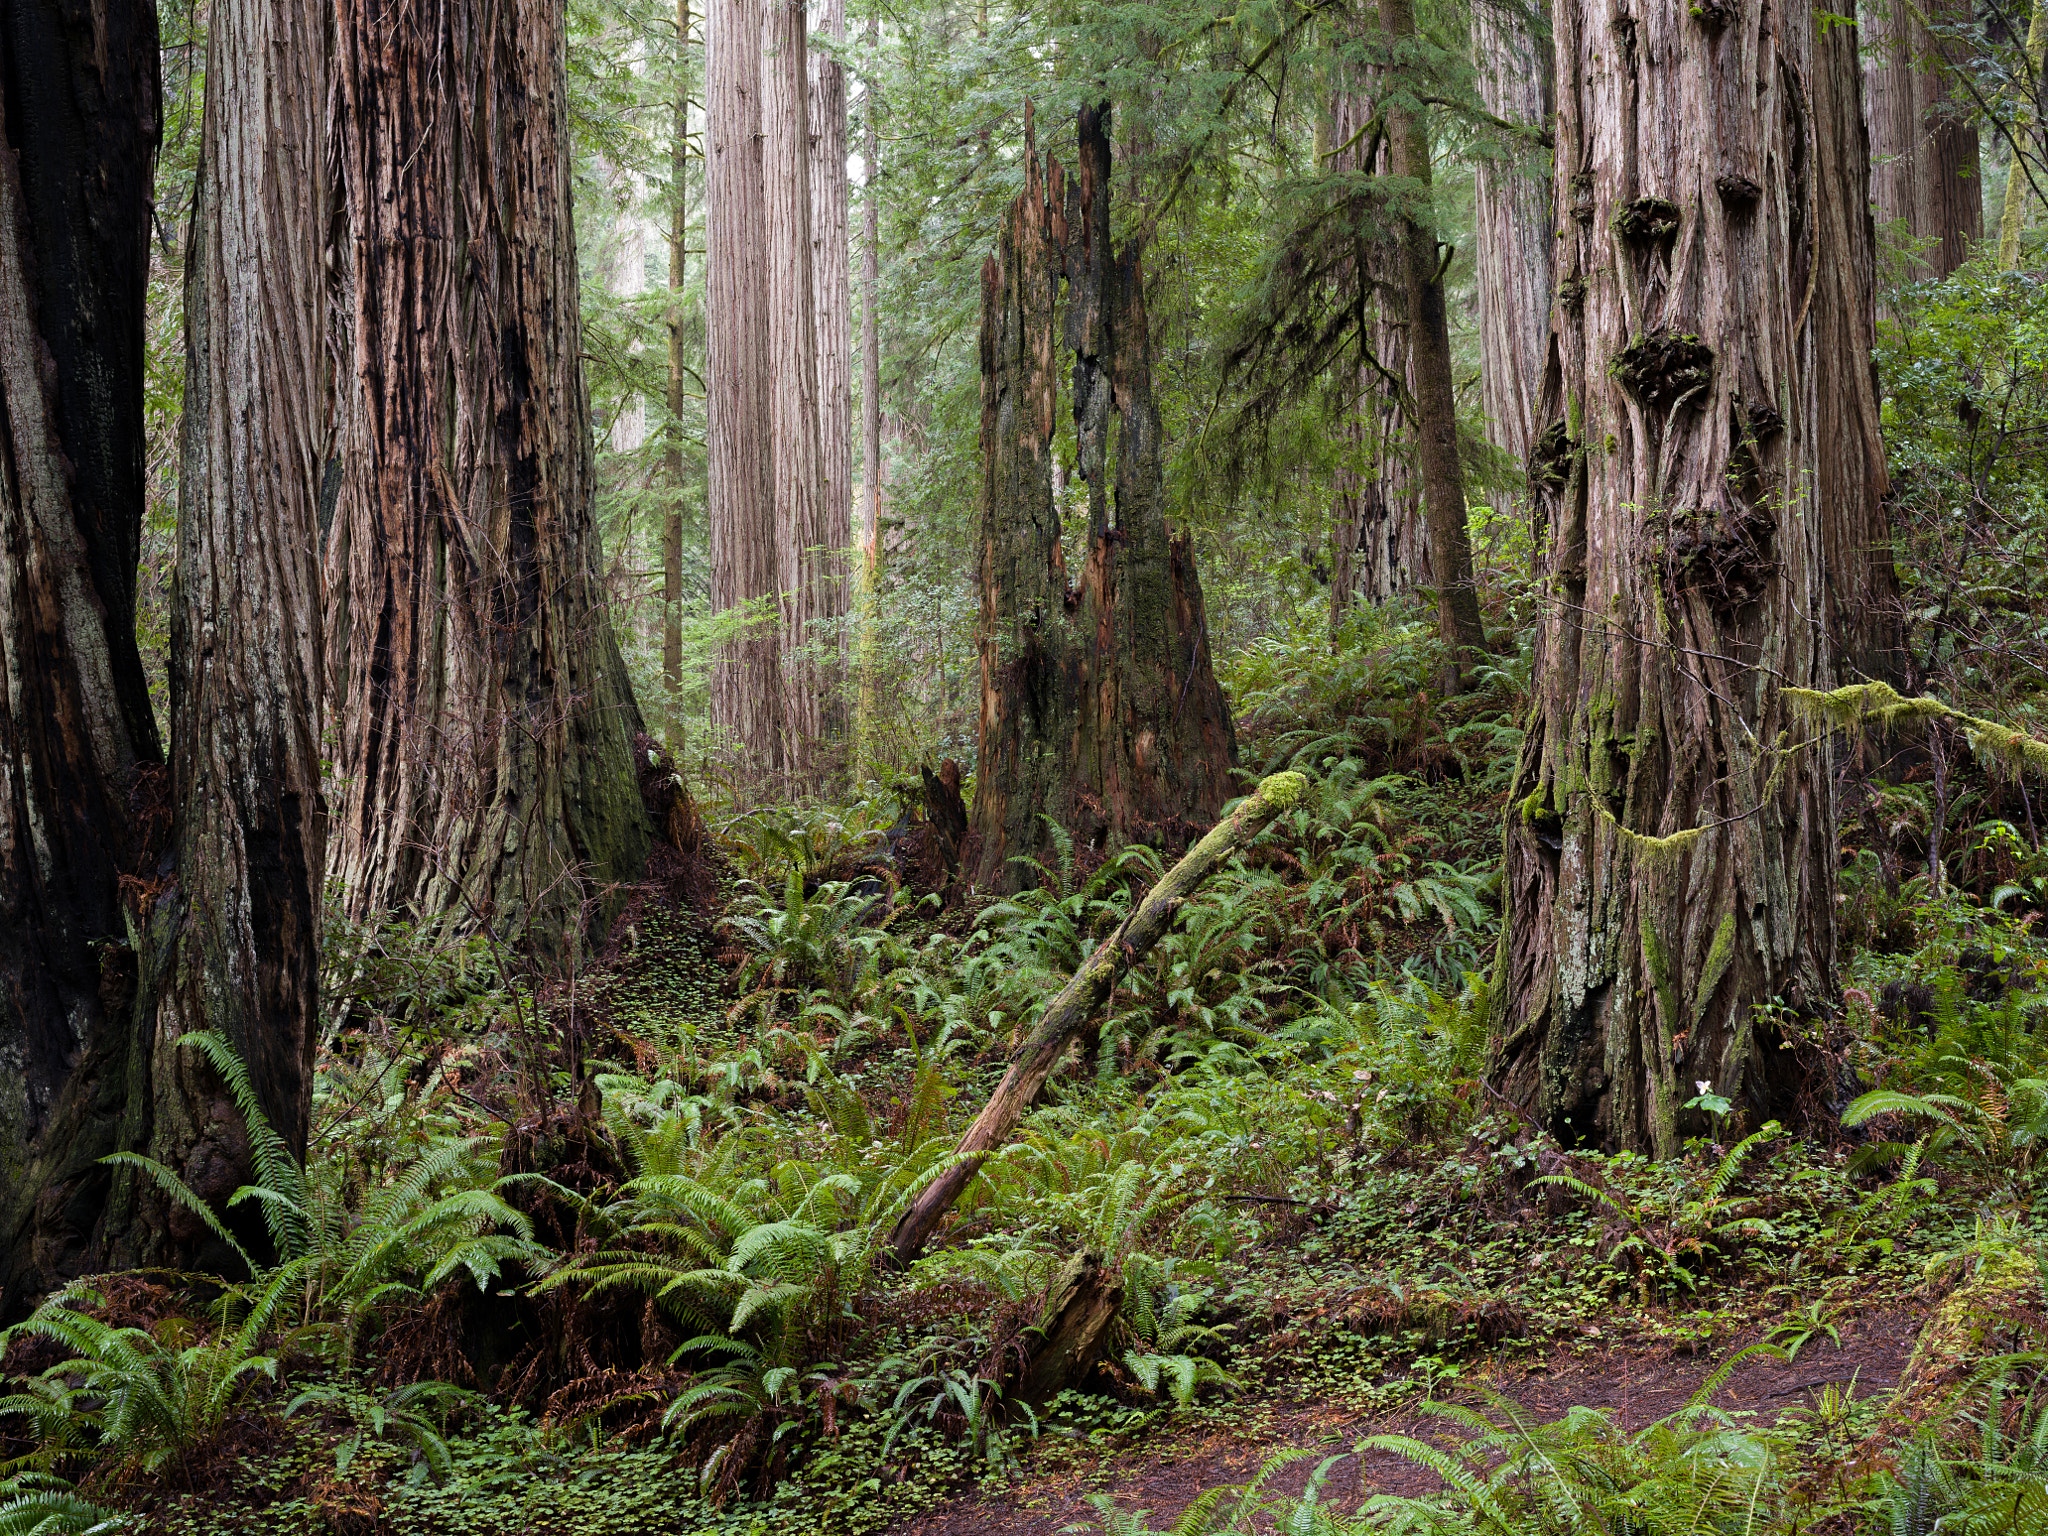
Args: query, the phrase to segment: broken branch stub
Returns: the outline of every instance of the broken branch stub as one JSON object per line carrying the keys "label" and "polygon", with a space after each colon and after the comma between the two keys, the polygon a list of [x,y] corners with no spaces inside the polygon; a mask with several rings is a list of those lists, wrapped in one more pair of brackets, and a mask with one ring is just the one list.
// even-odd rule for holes
{"label": "broken branch stub", "polygon": [[1253,841],[1277,815],[1297,803],[1307,787],[1300,773],[1288,772],[1267,777],[1231,814],[1211,830],[1148,892],[1128,919],[1094,953],[1046,1008],[1037,1026],[1013,1054],[1004,1077],[956,1148],[957,1160],[926,1187],[899,1220],[889,1239],[895,1262],[906,1265],[920,1253],[934,1229],[991,1154],[1007,1140],[1069,1044],[1108,997],[1125,969],[1143,959],[1170,928],[1179,910],[1211,872],[1234,852]]}

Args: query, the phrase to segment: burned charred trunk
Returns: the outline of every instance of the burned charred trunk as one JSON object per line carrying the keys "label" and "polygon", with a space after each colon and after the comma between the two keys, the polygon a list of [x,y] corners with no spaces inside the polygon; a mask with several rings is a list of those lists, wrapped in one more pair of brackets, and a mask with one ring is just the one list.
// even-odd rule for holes
{"label": "burned charred trunk", "polygon": [[[1173,844],[1214,819],[1229,794],[1235,730],[1212,667],[1199,582],[1189,541],[1169,529],[1163,488],[1161,427],[1151,388],[1151,353],[1140,248],[1110,249],[1108,114],[1083,109],[1077,176],[1031,152],[1025,191],[1010,208],[998,249],[984,267],[982,336],[984,488],[981,522],[981,742],[974,825],[980,848],[977,884],[1013,890],[1024,877],[1016,860],[1045,849],[1047,815],[1098,848],[1135,839]],[[1080,469],[1087,482],[1088,534],[1078,583],[1066,572],[1049,458],[1058,392],[1055,330],[1060,327],[1073,361],[1072,404]]]}
{"label": "burned charred trunk", "polygon": [[123,882],[152,878],[164,828],[161,750],[135,634],[135,579],[145,497],[144,348],[150,210],[159,131],[158,38],[153,5],[112,0],[91,10],[59,0],[19,0],[0,9],[0,431],[0,964],[0,1309],[17,1313],[36,1291],[102,1264],[109,1172],[97,1159],[138,1142],[147,1125],[147,1078],[133,1048],[137,960]]}

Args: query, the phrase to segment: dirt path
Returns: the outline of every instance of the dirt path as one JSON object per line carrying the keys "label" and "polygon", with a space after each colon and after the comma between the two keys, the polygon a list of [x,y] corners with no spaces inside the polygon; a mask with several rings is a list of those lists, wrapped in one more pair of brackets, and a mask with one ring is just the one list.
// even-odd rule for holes
{"label": "dirt path", "polygon": [[[1276,1478],[1274,1488],[1298,1493],[1320,1461],[1375,1433],[1426,1435],[1441,1424],[1413,1411],[1375,1418],[1332,1404],[1270,1402],[1246,1406],[1238,1422],[1167,1437],[1094,1465],[1052,1475],[1036,1468],[995,1495],[956,1500],[892,1528],[887,1536],[1052,1536],[1071,1527],[1100,1528],[1087,1495],[1108,1491],[1123,1510],[1149,1510],[1154,1526],[1168,1526],[1205,1488],[1248,1481],[1274,1452],[1292,1446],[1312,1453]],[[1810,1341],[1792,1362],[1759,1355],[1741,1363],[1713,1399],[1716,1406],[1754,1411],[1766,1420],[1808,1403],[1826,1386],[1851,1387],[1859,1398],[1887,1391],[1903,1372],[1921,1317],[1917,1312],[1877,1312],[1843,1323],[1840,1347],[1824,1337]],[[1608,1409],[1631,1431],[1682,1408],[1732,1350],[1701,1358],[1651,1359],[1623,1352],[1509,1370],[1490,1382],[1540,1419],[1556,1418],[1574,1403]],[[1324,1483],[1323,1503],[1348,1512],[1374,1492],[1422,1494],[1440,1487],[1433,1475],[1391,1454],[1345,1455]]]}

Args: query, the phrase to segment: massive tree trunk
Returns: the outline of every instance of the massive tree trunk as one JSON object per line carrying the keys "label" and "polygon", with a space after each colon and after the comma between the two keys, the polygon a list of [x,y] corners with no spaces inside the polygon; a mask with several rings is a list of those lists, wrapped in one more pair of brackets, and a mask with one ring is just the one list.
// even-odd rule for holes
{"label": "massive tree trunk", "polygon": [[[1428,198],[1432,179],[1428,131],[1421,106],[1392,80],[1383,109],[1391,175],[1409,184],[1396,218],[1397,267],[1405,293],[1416,426],[1416,456],[1429,544],[1438,592],[1439,635],[1450,652],[1449,681],[1453,685],[1485,640],[1472,571],[1463,474],[1457,442],[1457,416],[1445,294],[1435,232],[1424,220],[1429,211],[1412,200]],[[1380,0],[1381,21],[1388,43],[1397,48],[1411,45],[1416,29],[1411,0]]]}
{"label": "massive tree trunk", "polygon": [[[1548,339],[1555,237],[1549,157],[1524,142],[1475,164],[1474,221],[1482,367],[1481,385],[1488,440],[1522,464],[1534,444]],[[1482,4],[1472,10],[1473,44],[1480,96],[1489,111],[1508,122],[1546,130],[1553,109],[1552,64],[1548,39],[1535,34],[1539,16]]]}
{"label": "massive tree trunk", "polygon": [[1546,604],[1536,654],[1539,688],[1511,802],[1491,1074],[1504,1093],[1564,1139],[1671,1154],[1710,1120],[1683,1107],[1703,1082],[1733,1102],[1739,1128],[1792,1108],[1794,1058],[1759,1005],[1820,1009],[1832,995],[1835,861],[1828,746],[1789,717],[1781,688],[1830,686],[1833,666],[1823,614],[1833,520],[1826,475],[1854,473],[1853,460],[1826,451],[1837,439],[1875,440],[1870,397],[1839,391],[1841,338],[1823,317],[1856,284],[1869,247],[1853,238],[1866,168],[1840,103],[1855,92],[1854,45],[1824,46],[1811,10],[1556,3],[1558,196],[1566,217],[1536,464]]}
{"label": "massive tree trunk", "polygon": [[[1140,249],[1111,249],[1107,113],[1082,110],[1078,175],[1071,181],[1048,156],[1043,174],[1030,144],[1024,191],[1010,209],[997,251],[984,266],[982,340],[984,485],[981,530],[981,732],[974,825],[980,849],[976,881],[985,888],[1015,889],[1028,875],[1013,859],[1041,853],[1048,814],[1092,847],[1135,840],[1175,843],[1216,816],[1227,796],[1236,740],[1229,712],[1215,679],[1191,543],[1170,533],[1163,499],[1161,426],[1151,391],[1151,357]],[[1074,354],[1073,405],[1079,465],[1087,480],[1090,524],[1078,589],[1068,583],[1052,489],[1050,448],[1058,387],[1054,328],[1063,318],[1065,347]]]}
{"label": "massive tree trunk", "polygon": [[1870,157],[1869,196],[1880,222],[1899,226],[1914,249],[1915,275],[1943,278],[1963,263],[1983,230],[1978,134],[1967,100],[1951,86],[1944,45],[1930,32],[1923,15],[1943,25],[1969,19],[1969,8],[1955,0],[1930,0],[1923,12],[1907,0],[1877,0],[1864,8],[1859,27],[1868,57],[1864,93]]}
{"label": "massive tree trunk", "polygon": [[778,569],[769,415],[768,224],[762,157],[762,8],[759,0],[713,0],[708,9],[706,109],[707,341],[707,428],[711,605],[716,614],[748,609],[752,622],[722,647],[713,670],[712,721],[731,736],[754,773],[780,774],[784,768],[782,687],[779,662]]}
{"label": "massive tree trunk", "polygon": [[[1355,372],[1355,396],[1344,418],[1349,461],[1337,473],[1333,500],[1332,627],[1340,625],[1358,597],[1378,605],[1414,588],[1434,585],[1428,530],[1422,511],[1420,485],[1412,463],[1414,388],[1406,290],[1394,241],[1360,238],[1349,268],[1361,353]],[[1374,132],[1371,98],[1359,91],[1339,90],[1333,98],[1331,170],[1389,175],[1389,151],[1383,136]]]}
{"label": "massive tree trunk", "polygon": [[[322,622],[318,553],[328,371],[322,250],[328,231],[324,173],[329,0],[221,0],[211,10],[203,139],[184,290],[187,354],[171,666],[171,769],[176,871],[152,910],[142,993],[153,1011],[151,1153],[216,1205],[254,1176],[246,1127],[205,1059],[176,1044],[188,1029],[224,1033],[245,1066],[264,1115],[294,1157],[305,1155],[319,1024],[317,936],[326,834],[321,755]],[[150,1191],[140,1208],[163,1232],[128,1232],[112,1257],[163,1261],[209,1241],[204,1223]]]}
{"label": "massive tree trunk", "polygon": [[357,917],[408,913],[465,927],[485,922],[549,951],[574,942],[581,902],[599,886],[639,875],[651,837],[631,754],[641,722],[603,599],[570,204],[561,0],[336,0],[337,144],[346,247],[339,261],[347,370],[340,389],[341,489],[326,556],[339,784],[331,861]]}
{"label": "massive tree trunk", "polygon": [[[852,537],[852,331],[850,274],[847,94],[845,70],[836,57],[818,54],[812,58],[811,95],[813,258],[817,336],[820,478],[823,500],[821,528],[825,554],[819,573],[818,615],[835,631],[828,639],[835,655],[823,722],[828,739],[844,736],[845,714],[837,683],[844,674],[849,587],[846,560]],[[823,32],[837,45],[846,42],[845,0],[826,0]]]}
{"label": "massive tree trunk", "polygon": [[767,281],[771,455],[781,616],[781,656],[785,765],[798,789],[815,787],[813,753],[823,733],[827,669],[822,665],[816,621],[824,618],[825,513],[818,398],[819,376],[812,238],[811,163],[804,0],[767,0],[762,69],[763,168],[767,211]]}
{"label": "massive tree trunk", "polygon": [[160,747],[135,634],[135,576],[144,504],[144,340],[150,210],[159,130],[158,39],[153,5],[107,0],[89,15],[63,0],[15,0],[0,8],[0,1312],[17,1313],[36,1291],[103,1263],[100,1222],[111,1175],[98,1158],[137,1141],[146,1123],[146,1064],[132,1048],[137,967],[122,892],[123,876],[152,879],[165,827]]}

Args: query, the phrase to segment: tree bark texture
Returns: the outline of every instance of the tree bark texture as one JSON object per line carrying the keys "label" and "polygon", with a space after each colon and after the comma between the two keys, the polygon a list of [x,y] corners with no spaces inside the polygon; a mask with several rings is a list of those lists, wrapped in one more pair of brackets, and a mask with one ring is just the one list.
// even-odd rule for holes
{"label": "tree bark texture", "polygon": [[686,483],[687,453],[681,426],[689,396],[684,294],[687,274],[688,204],[687,190],[689,97],[688,72],[691,23],[690,0],[678,0],[676,18],[676,87],[671,140],[671,174],[673,205],[669,237],[668,400],[671,439],[668,455],[668,471],[673,497],[663,523],[663,675],[668,695],[667,743],[671,752],[680,754],[682,746],[680,694],[682,683],[682,500]]}
{"label": "tree bark texture", "polygon": [[1673,1154],[1710,1121],[1681,1107],[1704,1081],[1734,1103],[1739,1126],[1790,1109],[1796,1074],[1758,1004],[1823,1007],[1833,980],[1835,861],[1828,749],[1790,718],[1781,688],[1829,686],[1827,445],[1865,430],[1860,399],[1839,393],[1838,340],[1817,318],[1835,273],[1869,258],[1846,234],[1865,198],[1864,163],[1838,103],[1855,89],[1854,46],[1823,46],[1813,12],[1560,2],[1554,7],[1560,276],[1534,471],[1546,601],[1535,658],[1539,687],[1510,805],[1491,1070],[1501,1090],[1565,1140]]}
{"label": "tree bark texture", "polygon": [[[1814,199],[1817,238],[1824,257],[1810,274],[1811,350],[1818,398],[1826,406],[1826,430],[1815,436],[1814,505],[1824,513],[1821,521],[1829,639],[1835,673],[1844,683],[1872,679],[1901,684],[1907,670],[1903,602],[1895,565],[1888,508],[1889,479],[1880,415],[1881,394],[1874,356],[1876,329],[1875,233],[1869,200],[1849,196]],[[1829,161],[1856,187],[1870,184],[1870,154],[1859,103],[1862,74],[1853,6],[1842,8],[1851,24],[1833,23],[1817,36],[1809,90],[1815,141],[1833,147]],[[1969,195],[1978,195],[1973,171]]]}
{"label": "tree bark texture", "polygon": [[133,0],[16,0],[0,9],[0,1311],[16,1314],[35,1292],[103,1264],[102,1213],[111,1180],[99,1157],[140,1143],[148,1092],[133,1048],[137,967],[122,879],[152,877],[166,829],[160,745],[135,634],[135,577],[145,499],[144,356],[150,210],[159,131],[158,37],[153,6]]}
{"label": "tree bark texture", "polygon": [[[975,880],[986,888],[1016,889],[1026,876],[1015,858],[1035,856],[1047,845],[1043,817],[1050,816],[1091,847],[1137,840],[1176,842],[1215,816],[1229,793],[1235,727],[1214,675],[1191,542],[1170,532],[1163,498],[1161,426],[1151,390],[1151,357],[1140,249],[1110,249],[1110,151],[1106,114],[1082,110],[1079,171],[1071,181],[1049,156],[1042,169],[1031,147],[1025,190],[1009,210],[998,250],[984,266],[982,339],[984,488],[981,519],[980,754],[974,819],[980,850]],[[1063,325],[1064,349],[1073,355],[1072,396],[1079,471],[1087,480],[1090,523],[1078,585],[1069,583],[1052,489],[1050,449],[1058,391],[1055,328]]]}
{"label": "tree bark texture", "polygon": [[806,11],[802,0],[767,0],[762,65],[763,166],[767,219],[770,438],[781,621],[780,673],[783,691],[784,762],[796,789],[815,787],[813,758],[824,728],[823,698],[830,677],[819,650],[818,621],[824,618],[826,520],[820,433],[818,341],[814,271]]}
{"label": "tree bark texture", "polygon": [[[1395,235],[1409,330],[1409,364],[1415,402],[1416,462],[1438,593],[1439,636],[1452,653],[1448,671],[1453,684],[1485,639],[1472,572],[1463,472],[1458,449],[1455,389],[1441,261],[1433,227],[1424,222],[1432,180],[1428,128],[1421,107],[1396,87],[1383,107],[1391,176],[1404,184]],[[1417,32],[1411,0],[1380,0],[1381,25],[1390,45],[1409,44]]]}
{"label": "tree bark texture", "polygon": [[1272,774],[1182,856],[1139,901],[1126,921],[1094,952],[1050,1002],[1024,1041],[1013,1052],[1003,1078],[956,1147],[956,1160],[923,1189],[892,1230],[889,1242],[895,1259],[904,1265],[915,1257],[990,1154],[1007,1141],[1080,1030],[1110,998],[1120,976],[1143,960],[1169,930],[1183,907],[1216,868],[1259,836],[1273,820],[1300,801],[1308,782],[1297,772]]}
{"label": "tree bark texture", "polygon": [[[152,910],[143,994],[153,1009],[151,1154],[216,1204],[254,1176],[243,1120],[204,1058],[177,1045],[184,1032],[205,1027],[225,1035],[243,1061],[265,1117],[295,1157],[306,1152],[319,1025],[317,941],[326,836],[321,744],[322,636],[319,505],[328,434],[325,275],[320,258],[328,228],[325,171],[329,0],[218,0],[210,14],[204,127],[185,288],[187,354],[171,671],[171,770],[177,871]],[[206,1244],[209,1229],[150,1190],[169,1231],[131,1255],[162,1260]]]}
{"label": "tree bark texture", "polygon": [[760,610],[758,618],[722,646],[712,674],[713,723],[731,735],[747,767],[774,776],[783,772],[783,697],[778,641],[780,577],[778,565],[769,406],[768,223],[762,149],[762,8],[760,0],[712,0],[707,9],[706,164],[707,286],[707,433],[712,611]]}
{"label": "tree bark texture", "polygon": [[[823,513],[821,527],[824,548],[818,604],[819,616],[833,627],[832,691],[825,702],[824,726],[827,737],[843,737],[846,718],[836,681],[843,676],[846,639],[844,621],[849,611],[848,551],[852,543],[852,318],[851,314],[847,88],[844,67],[832,54],[815,54],[811,61],[811,103],[813,255],[819,396],[819,443]],[[845,0],[825,0],[822,31],[837,45],[846,41]]]}
{"label": "tree bark texture", "polygon": [[[859,533],[860,655],[857,660],[857,752],[864,758],[868,734],[876,717],[874,650],[878,637],[874,631],[879,622],[879,537],[882,467],[880,380],[879,293],[880,202],[878,192],[880,103],[877,82],[872,73],[864,83],[862,110],[864,128],[861,352],[862,510]],[[870,10],[866,39],[870,59],[876,56],[879,44],[879,10]]]}
{"label": "tree bark texture", "polygon": [[[1525,462],[1534,442],[1548,339],[1554,235],[1550,157],[1526,141],[1497,157],[1476,160],[1474,226],[1482,366],[1481,387],[1488,440],[1518,462]],[[1511,123],[1546,129],[1553,109],[1552,64],[1548,39],[1537,34],[1538,16],[1482,4],[1472,10],[1472,35],[1480,98],[1492,114]]]}
{"label": "tree bark texture", "polygon": [[631,750],[641,723],[604,601],[571,222],[561,0],[336,0],[340,255],[340,492],[326,555],[340,803],[330,858],[356,917],[408,914],[525,937],[545,952],[573,942],[581,902],[596,886],[638,877],[651,838]]}
{"label": "tree bark texture", "polygon": [[[1868,56],[1863,85],[1870,160],[1869,196],[1879,222],[1899,225],[1914,248],[1916,276],[1943,278],[1963,263],[1984,230],[1978,134],[1967,98],[1951,86],[1944,44],[1931,33],[1920,12],[1905,0],[1876,0],[1863,6],[1859,26]],[[1923,13],[1940,25],[1969,21],[1969,8],[1955,0],[1928,0]]]}
{"label": "tree bark texture", "polygon": [[[1360,596],[1377,606],[1406,591],[1434,584],[1427,524],[1422,514],[1420,486],[1411,461],[1414,394],[1406,291],[1394,242],[1361,238],[1350,268],[1362,355],[1355,371],[1355,399],[1344,420],[1349,462],[1337,473],[1333,502],[1332,625],[1334,631]],[[1389,175],[1388,150],[1383,134],[1374,133],[1371,97],[1359,90],[1338,90],[1332,102],[1333,171]]]}

